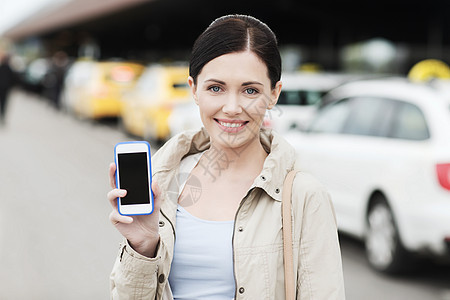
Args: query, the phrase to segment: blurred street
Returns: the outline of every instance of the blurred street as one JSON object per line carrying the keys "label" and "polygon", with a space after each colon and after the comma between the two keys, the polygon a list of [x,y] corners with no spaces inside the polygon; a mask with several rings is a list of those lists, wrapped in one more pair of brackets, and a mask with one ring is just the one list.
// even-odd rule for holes
{"label": "blurred street", "polygon": [[[117,142],[132,139],[119,130],[115,123],[79,120],[68,114],[57,111],[46,100],[16,89],[11,95],[5,125],[0,127],[0,229],[0,299],[12,300],[17,299],[49,300],[56,299],[109,299],[109,274],[113,265],[121,237],[110,224],[108,218],[111,208],[105,197],[109,189],[107,172],[109,163],[113,160],[113,147]],[[418,273],[400,277],[389,277],[378,274],[369,269],[364,257],[364,250],[361,244],[347,237],[341,237],[347,300],[395,300],[399,299],[418,300],[450,300],[450,268],[434,265],[425,268]]]}
{"label": "blurred street", "polygon": [[119,236],[109,222],[108,218],[110,207],[105,195],[109,189],[107,173],[109,162],[113,161],[113,148],[115,143],[127,138],[118,132],[93,123],[81,122],[65,114],[56,111],[45,100],[19,92],[11,94],[6,126],[0,128],[0,180],[1,184],[0,235],[3,244],[0,250],[0,299],[109,299],[109,284],[108,277],[118,250]]}

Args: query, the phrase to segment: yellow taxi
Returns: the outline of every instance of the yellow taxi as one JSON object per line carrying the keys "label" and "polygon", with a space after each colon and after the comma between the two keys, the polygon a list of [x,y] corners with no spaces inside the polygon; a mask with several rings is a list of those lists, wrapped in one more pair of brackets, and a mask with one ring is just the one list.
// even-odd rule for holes
{"label": "yellow taxi", "polygon": [[122,103],[121,98],[123,93],[133,88],[146,67],[140,63],[117,61],[93,61],[81,60],[74,63],[70,68],[65,79],[64,88],[62,98],[62,105],[67,110],[82,118],[97,119],[108,117],[118,117],[121,115]]}
{"label": "yellow taxi", "polygon": [[133,91],[123,94],[122,119],[123,128],[129,133],[135,136],[149,140],[160,142],[167,140],[172,135],[169,124],[169,118],[173,110],[178,106],[186,103],[193,102],[187,82],[188,74],[188,67],[184,65],[150,65],[142,75]]}

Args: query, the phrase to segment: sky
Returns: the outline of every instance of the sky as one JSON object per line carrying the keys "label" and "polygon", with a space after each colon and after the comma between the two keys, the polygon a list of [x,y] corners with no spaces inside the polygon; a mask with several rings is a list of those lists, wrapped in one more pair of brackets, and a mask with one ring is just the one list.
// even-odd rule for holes
{"label": "sky", "polygon": [[69,0],[0,0],[0,36],[7,30],[18,24],[41,9],[42,9],[53,4]]}

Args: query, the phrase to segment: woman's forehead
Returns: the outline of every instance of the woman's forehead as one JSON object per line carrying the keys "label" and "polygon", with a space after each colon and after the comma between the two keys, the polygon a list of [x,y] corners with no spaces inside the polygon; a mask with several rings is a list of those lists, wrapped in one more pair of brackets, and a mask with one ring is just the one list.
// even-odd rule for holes
{"label": "woman's forehead", "polygon": [[199,75],[201,81],[209,80],[211,78],[222,81],[258,81],[264,84],[269,80],[267,67],[265,64],[254,52],[248,51],[241,52],[234,52],[217,57],[207,63],[203,68]]}

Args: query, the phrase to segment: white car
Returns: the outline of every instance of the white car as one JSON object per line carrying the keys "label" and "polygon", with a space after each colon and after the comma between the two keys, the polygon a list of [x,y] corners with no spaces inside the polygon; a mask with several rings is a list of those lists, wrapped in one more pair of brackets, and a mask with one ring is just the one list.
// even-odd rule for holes
{"label": "white car", "polygon": [[416,255],[422,253],[432,254],[433,257],[450,258],[450,100],[437,90],[426,84],[413,84],[402,78],[392,79],[357,81],[345,84],[331,91],[327,96],[333,100],[320,109],[306,131],[292,131],[284,136],[297,149],[299,157],[299,169],[313,174],[328,187],[334,204],[339,230],[365,241],[367,258],[373,268],[388,273],[404,270]]}
{"label": "white car", "polygon": [[171,137],[181,132],[192,130],[197,130],[204,126],[203,125],[199,111],[198,106],[195,102],[191,101],[186,103],[181,103],[175,106],[174,107],[168,119],[169,128]]}
{"label": "white car", "polygon": [[75,114],[75,107],[77,100],[82,92],[86,89],[86,87],[90,81],[91,76],[95,69],[95,62],[86,60],[80,60],[71,65],[66,74],[64,82],[64,87],[61,94],[61,106],[63,110],[71,114]]}
{"label": "white car", "polygon": [[320,103],[323,96],[332,89],[344,83],[361,76],[355,75],[340,73],[325,73],[303,72],[291,72],[287,73],[283,73],[281,80],[283,85],[277,104],[274,108],[266,113],[264,125],[273,129],[279,133],[283,134],[293,128],[304,128],[313,117]]}

